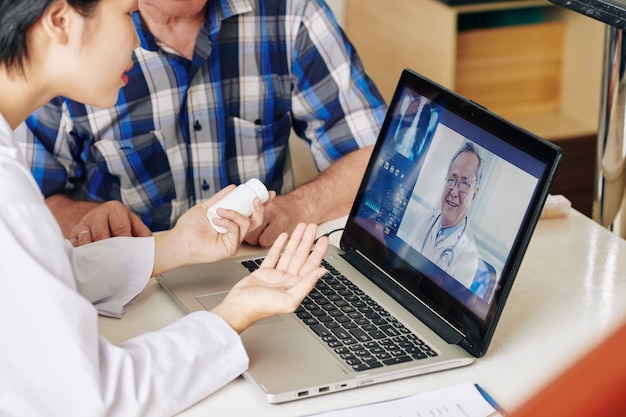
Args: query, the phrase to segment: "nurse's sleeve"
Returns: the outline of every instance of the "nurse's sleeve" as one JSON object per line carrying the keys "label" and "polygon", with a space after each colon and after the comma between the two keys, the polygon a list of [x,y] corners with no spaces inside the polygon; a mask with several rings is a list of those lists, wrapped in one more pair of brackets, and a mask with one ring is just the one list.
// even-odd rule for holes
{"label": "nurse's sleeve", "polygon": [[144,288],[150,278],[153,269],[155,252],[153,237],[144,238],[116,237],[73,248],[69,241],[65,241],[66,248],[76,279],[77,291],[91,302],[98,310],[101,315],[119,318],[131,307],[135,298]]}
{"label": "nurse's sleeve", "polygon": [[[106,394],[111,398],[118,398],[109,405],[120,410],[135,410],[133,415],[169,415],[174,414],[214,392],[243,373],[248,368],[248,357],[238,334],[218,315],[204,311],[198,311],[185,316],[169,326],[157,331],[143,334],[121,344],[118,351],[107,349],[107,361],[109,365],[101,376],[101,382],[111,390]],[[142,408],[140,412],[136,412],[138,405]],[[134,390],[135,396],[128,394]]]}

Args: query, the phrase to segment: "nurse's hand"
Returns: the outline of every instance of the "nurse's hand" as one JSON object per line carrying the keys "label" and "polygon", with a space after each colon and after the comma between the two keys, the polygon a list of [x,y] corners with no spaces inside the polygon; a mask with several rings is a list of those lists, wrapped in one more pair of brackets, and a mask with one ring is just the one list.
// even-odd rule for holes
{"label": "nurse's hand", "polygon": [[259,268],[248,276],[237,283],[230,291],[222,303],[215,307],[212,311],[220,316],[236,331],[240,333],[253,324],[260,320],[274,315],[294,312],[302,300],[313,288],[318,279],[322,277],[327,271],[319,265],[328,247],[328,237],[322,237],[315,241],[317,230],[317,226],[313,224],[306,225],[302,223],[296,226],[289,241],[286,233],[279,235]]}
{"label": "nurse's hand", "polygon": [[[219,209],[217,213],[220,217],[213,220],[215,224],[226,229],[227,233],[219,233],[212,226],[207,217],[207,210],[214,204],[236,188],[234,185],[229,185],[205,202],[197,204],[186,212],[177,222],[172,230],[155,235],[156,252],[153,276],[183,265],[214,262],[235,255],[238,251],[244,238],[248,231],[258,226],[263,218],[264,206],[257,197],[253,203],[254,212],[249,218],[233,210]],[[270,192],[270,201],[276,193]]]}

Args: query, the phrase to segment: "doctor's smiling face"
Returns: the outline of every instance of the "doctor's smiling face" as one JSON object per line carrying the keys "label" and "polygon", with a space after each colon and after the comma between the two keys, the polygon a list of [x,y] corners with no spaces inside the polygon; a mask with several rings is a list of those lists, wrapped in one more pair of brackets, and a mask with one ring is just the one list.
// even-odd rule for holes
{"label": "doctor's smiling face", "polygon": [[478,175],[481,161],[478,155],[470,150],[465,150],[457,154],[450,166],[443,189],[441,207],[441,219],[442,227],[446,228],[454,226],[464,220],[478,191]]}

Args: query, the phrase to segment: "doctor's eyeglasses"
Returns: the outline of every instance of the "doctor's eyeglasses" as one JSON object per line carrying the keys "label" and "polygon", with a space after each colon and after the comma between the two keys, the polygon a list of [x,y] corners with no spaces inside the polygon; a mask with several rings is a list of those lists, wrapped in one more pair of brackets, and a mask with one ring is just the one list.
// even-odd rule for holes
{"label": "doctor's eyeglasses", "polygon": [[466,181],[462,181],[451,178],[446,178],[445,180],[445,184],[446,188],[452,190],[457,184],[460,192],[464,193],[468,192],[473,185],[475,183],[471,183]]}

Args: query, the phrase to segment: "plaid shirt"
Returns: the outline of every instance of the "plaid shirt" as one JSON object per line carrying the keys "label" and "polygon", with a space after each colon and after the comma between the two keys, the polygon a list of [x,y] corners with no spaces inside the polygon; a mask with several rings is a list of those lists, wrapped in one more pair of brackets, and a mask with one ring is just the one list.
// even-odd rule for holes
{"label": "plaid shirt", "polygon": [[293,175],[289,158],[288,141],[291,129],[308,143],[318,169],[323,170],[347,153],[375,142],[386,110],[385,102],[364,71],[361,62],[325,4],[320,0],[217,0],[208,2],[207,18],[197,37],[193,59],[189,61],[161,44],[150,34],[137,12],[134,17],[141,44],[134,54],[128,85],[121,90],[116,107],[101,109],[58,98],[37,111],[17,130],[16,135],[44,195],[64,192],[78,199],[102,202],[116,198],[133,210],[154,231],[168,229],[190,207],[231,183],[239,184],[255,176],[279,193],[293,189]]}

